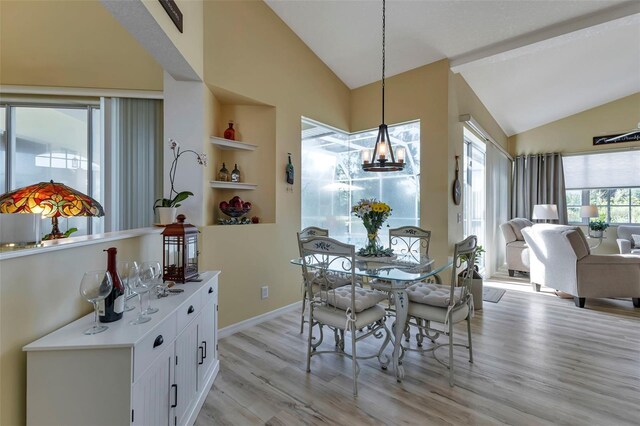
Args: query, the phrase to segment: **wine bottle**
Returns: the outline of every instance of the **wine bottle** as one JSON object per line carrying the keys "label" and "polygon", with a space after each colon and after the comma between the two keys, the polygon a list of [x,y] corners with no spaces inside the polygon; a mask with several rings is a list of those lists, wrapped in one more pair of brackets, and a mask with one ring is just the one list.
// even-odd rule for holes
{"label": "wine bottle", "polygon": [[220,170],[218,174],[218,180],[224,182],[228,182],[229,180],[229,173],[224,162],[223,163],[222,167]]}
{"label": "wine bottle", "polygon": [[294,183],[294,167],[291,160],[291,153],[288,153],[288,163],[286,166],[286,182],[291,185],[295,184]]}
{"label": "wine bottle", "polygon": [[124,310],[124,299],[125,289],[117,271],[116,262],[117,248],[113,247],[106,250],[108,256],[107,263],[107,270],[111,276],[113,285],[111,292],[103,301],[99,302],[99,318],[100,322],[111,322],[119,320],[122,318]]}
{"label": "wine bottle", "polygon": [[235,166],[231,173],[231,182],[240,182],[240,172],[236,163]]}

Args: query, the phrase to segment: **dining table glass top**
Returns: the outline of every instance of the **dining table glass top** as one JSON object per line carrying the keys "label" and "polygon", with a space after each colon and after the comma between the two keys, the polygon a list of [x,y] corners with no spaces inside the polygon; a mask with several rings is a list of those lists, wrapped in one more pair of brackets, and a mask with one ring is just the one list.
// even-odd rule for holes
{"label": "dining table glass top", "polygon": [[[421,281],[436,276],[445,270],[451,267],[453,263],[453,258],[449,257],[445,263],[437,264],[433,258],[422,256],[418,257],[408,254],[401,254],[394,257],[377,257],[365,260],[360,257],[356,257],[355,274],[358,276],[398,282],[406,282]],[[326,268],[330,271],[340,273],[350,272],[345,270],[340,263],[332,262],[328,267],[320,263],[308,263],[306,268],[317,269]],[[296,258],[289,261],[293,264],[302,266],[303,262],[302,258]]]}

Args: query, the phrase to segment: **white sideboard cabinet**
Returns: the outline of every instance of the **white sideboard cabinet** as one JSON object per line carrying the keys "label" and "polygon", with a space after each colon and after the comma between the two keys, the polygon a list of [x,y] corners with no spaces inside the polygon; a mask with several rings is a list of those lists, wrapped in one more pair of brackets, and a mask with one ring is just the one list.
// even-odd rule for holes
{"label": "white sideboard cabinet", "polygon": [[185,292],[160,299],[153,299],[153,306],[160,308],[149,323],[134,325],[128,323],[138,314],[138,310],[126,312],[122,320],[107,324],[109,329],[102,333],[89,336],[82,333],[94,322],[92,313],[24,347],[27,354],[27,425],[134,425],[173,426],[193,424],[219,370],[217,345],[218,271],[200,273],[202,281],[177,285]]}

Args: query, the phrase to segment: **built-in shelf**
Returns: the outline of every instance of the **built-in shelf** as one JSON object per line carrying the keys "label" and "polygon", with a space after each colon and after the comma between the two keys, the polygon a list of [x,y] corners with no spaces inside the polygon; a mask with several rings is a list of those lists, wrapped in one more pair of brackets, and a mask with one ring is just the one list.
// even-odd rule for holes
{"label": "built-in shelf", "polygon": [[225,150],[235,150],[254,151],[259,146],[239,141],[230,140],[213,136],[210,136],[210,142],[215,145],[219,148]]}
{"label": "built-in shelf", "polygon": [[231,182],[217,181],[213,180],[215,181],[210,181],[210,185],[212,188],[225,189],[248,190],[253,190],[257,188],[257,184],[241,182]]}

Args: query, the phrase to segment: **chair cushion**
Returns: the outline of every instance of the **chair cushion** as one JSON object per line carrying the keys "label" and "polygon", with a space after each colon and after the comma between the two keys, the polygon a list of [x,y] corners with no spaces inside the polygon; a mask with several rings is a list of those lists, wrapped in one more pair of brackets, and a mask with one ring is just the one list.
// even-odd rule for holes
{"label": "chair cushion", "polygon": [[590,254],[590,249],[586,238],[583,233],[579,228],[575,230],[571,230],[566,232],[566,237],[575,253],[577,260],[583,259],[585,257]]}
{"label": "chair cushion", "polygon": [[640,248],[640,235],[633,234],[631,235],[633,244],[632,243],[632,248]]}
{"label": "chair cushion", "polygon": [[[451,289],[449,285],[441,285],[429,283],[415,283],[406,289],[410,303],[411,302],[439,307],[446,307],[450,305],[450,297]],[[462,293],[462,287],[457,287],[454,291],[455,304],[459,301]]]}
{"label": "chair cushion", "polygon": [[517,240],[507,244],[509,247],[518,248],[524,249],[528,247],[525,241],[523,240],[521,241]]}
{"label": "chair cushion", "polygon": [[[345,310],[329,306],[315,306],[313,312],[313,318],[321,323],[341,329],[345,329],[347,318]],[[381,319],[387,314],[383,306],[376,305],[356,314],[355,328],[360,329]]]}
{"label": "chair cushion", "polygon": [[526,227],[532,226],[532,222],[527,219],[523,218],[515,218],[507,222],[511,225],[514,232],[516,236],[517,240],[524,240],[523,234],[522,233],[522,229]]}
{"label": "chair cushion", "polygon": [[[358,287],[354,287],[355,297],[355,312],[358,313],[377,305],[380,301],[387,299],[387,293]],[[328,291],[321,291],[321,297],[323,300],[327,300],[327,303],[340,309],[345,310],[351,307],[351,286],[344,286]]]}
{"label": "chair cushion", "polygon": [[[446,318],[447,308],[445,307],[439,307],[416,303],[411,303],[410,301],[408,308],[408,314],[414,317],[440,323],[444,323]],[[466,319],[469,313],[469,305],[465,303],[452,310],[451,315],[451,322],[456,323]]]}

